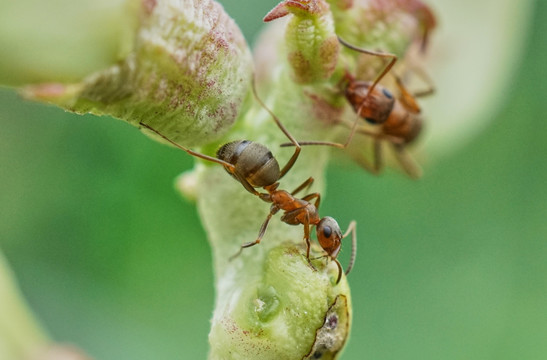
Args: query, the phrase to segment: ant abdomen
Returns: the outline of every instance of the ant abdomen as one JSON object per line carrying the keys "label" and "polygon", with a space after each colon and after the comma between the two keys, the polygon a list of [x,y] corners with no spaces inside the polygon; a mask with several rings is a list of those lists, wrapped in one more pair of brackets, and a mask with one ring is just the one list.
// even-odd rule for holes
{"label": "ant abdomen", "polygon": [[236,174],[228,171],[231,175],[235,177],[239,175],[246,179],[253,187],[262,187],[271,185],[278,181],[280,177],[280,168],[278,163],[268,148],[258,143],[246,140],[238,140],[223,145],[217,152],[217,158],[234,165]]}

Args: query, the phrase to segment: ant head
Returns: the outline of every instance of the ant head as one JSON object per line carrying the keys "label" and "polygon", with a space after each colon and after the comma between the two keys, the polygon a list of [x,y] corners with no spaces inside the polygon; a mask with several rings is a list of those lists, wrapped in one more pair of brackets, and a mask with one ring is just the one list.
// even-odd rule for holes
{"label": "ant head", "polygon": [[359,116],[363,118],[368,122],[374,124],[382,124],[387,120],[392,111],[395,101],[394,95],[384,87],[378,84],[370,92],[370,87],[373,82],[355,80],[357,81],[350,81],[345,92],[346,97]]}
{"label": "ant head", "polygon": [[328,216],[321,219],[317,225],[316,230],[318,241],[321,246],[328,254],[331,258],[335,259],[337,256],[341,246],[341,240],[343,236],[340,228],[337,222],[334,218]]}

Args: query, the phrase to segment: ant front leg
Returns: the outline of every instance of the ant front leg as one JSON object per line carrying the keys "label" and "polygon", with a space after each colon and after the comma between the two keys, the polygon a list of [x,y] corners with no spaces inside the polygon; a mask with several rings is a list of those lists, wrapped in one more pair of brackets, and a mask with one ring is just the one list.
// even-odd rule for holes
{"label": "ant front leg", "polygon": [[282,221],[290,225],[295,225],[302,224],[304,227],[304,239],[306,243],[306,256],[308,263],[313,270],[318,270],[311,264],[310,253],[311,246],[310,235],[310,215],[309,211],[307,207],[301,207],[290,211],[285,212],[281,218]]}
{"label": "ant front leg", "polygon": [[314,271],[318,271],[317,270],[313,265],[311,262],[310,255],[311,244],[310,239],[310,229],[309,214],[310,213],[306,212],[304,223],[304,238],[306,242],[307,249],[306,252],[306,257],[309,265]]}
{"label": "ant front leg", "polygon": [[305,212],[305,214],[302,223],[304,227],[304,239],[306,242],[306,257],[309,265],[314,271],[318,271],[315,267],[311,262],[310,255],[311,246],[310,235],[310,214],[307,208],[304,208],[300,210]]}

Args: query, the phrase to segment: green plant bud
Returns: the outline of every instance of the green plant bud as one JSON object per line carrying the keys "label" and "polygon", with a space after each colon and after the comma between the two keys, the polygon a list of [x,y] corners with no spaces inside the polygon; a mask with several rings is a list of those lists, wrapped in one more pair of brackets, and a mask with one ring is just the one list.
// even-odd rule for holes
{"label": "green plant bud", "polygon": [[329,9],[329,5],[323,0],[303,0],[299,1],[283,1],[267,14],[263,21],[268,22],[292,13],[286,29],[285,36],[287,57],[292,73],[293,80],[298,83],[311,83],[329,79],[336,67],[338,58],[339,46],[334,29],[333,19]]}
{"label": "green plant bud", "polygon": [[237,117],[243,100],[249,89],[252,67],[250,52],[238,27],[218,3],[208,0],[204,1],[186,0],[182,1],[166,0],[142,2],[139,25],[133,43],[133,48],[111,66],[89,74],[77,82],[65,83],[52,78],[51,81],[28,86],[22,91],[27,98],[53,103],[74,112],[114,116],[137,126],[142,122],[152,127],[170,139],[185,146],[202,145],[220,137],[231,127]]}
{"label": "green plant bud", "polygon": [[283,243],[265,253],[265,257],[262,262],[240,268],[236,262],[226,270],[224,278],[231,278],[236,271],[235,279],[243,285],[237,292],[232,289],[218,294],[217,305],[222,305],[215,313],[211,332],[209,337],[211,346],[210,359],[333,359],[340,351],[348,338],[351,319],[351,312],[349,290],[345,277],[338,285],[334,284],[338,275],[338,269],[332,261],[327,264],[325,257],[313,261],[314,271],[306,259],[304,247],[287,243]]}

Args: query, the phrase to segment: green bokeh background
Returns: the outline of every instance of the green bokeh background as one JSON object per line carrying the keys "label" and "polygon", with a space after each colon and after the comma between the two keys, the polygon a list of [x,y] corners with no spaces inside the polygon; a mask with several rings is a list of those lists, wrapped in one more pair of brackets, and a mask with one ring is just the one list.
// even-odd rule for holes
{"label": "green bokeh background", "polygon": [[[426,177],[415,183],[390,170],[378,179],[352,166],[330,167],[327,193],[321,213],[334,215],[342,225],[355,218],[359,225],[359,252],[356,266],[350,277],[354,304],[354,328],[343,359],[546,359],[547,355],[547,120],[545,65],[547,61],[547,3],[541,0],[537,5],[524,59],[508,89],[498,89],[506,100],[487,129],[458,152],[426,168]],[[173,190],[173,177],[192,166],[192,160],[182,152],[153,143],[128,124],[108,118],[74,115],[52,107],[21,101],[12,91],[0,91],[0,246],[14,269],[27,300],[56,340],[78,344],[97,359],[205,359],[209,324],[214,298],[210,251],[193,204],[182,201]],[[234,0],[222,2],[251,41],[262,26],[260,19],[277,1],[259,1],[251,11]]]}

